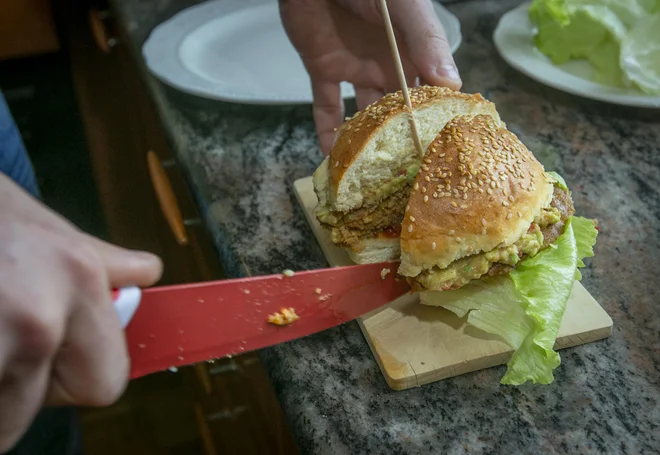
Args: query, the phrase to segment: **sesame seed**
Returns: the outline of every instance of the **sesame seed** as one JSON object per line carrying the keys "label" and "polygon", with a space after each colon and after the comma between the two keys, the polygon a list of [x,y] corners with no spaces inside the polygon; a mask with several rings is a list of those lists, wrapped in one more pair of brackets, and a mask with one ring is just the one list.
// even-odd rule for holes
{"label": "sesame seed", "polygon": [[413,226],[411,225],[409,225],[407,230],[408,230],[409,233],[413,231]]}
{"label": "sesame seed", "polygon": [[481,224],[484,226],[488,225],[487,224],[487,223],[486,219],[483,219],[482,217]]}
{"label": "sesame seed", "polygon": [[522,218],[522,213],[520,212],[518,212],[518,217],[521,218]]}
{"label": "sesame seed", "polygon": [[419,184],[417,181],[414,185],[414,190],[418,190],[419,188]]}
{"label": "sesame seed", "polygon": [[411,222],[415,222],[415,218],[411,215],[409,218]]}
{"label": "sesame seed", "polygon": [[493,191],[489,188],[488,187],[487,192],[490,196],[491,195],[493,194]]}
{"label": "sesame seed", "polygon": [[482,235],[486,235],[487,231],[485,228],[483,229],[482,230]]}
{"label": "sesame seed", "polygon": [[427,175],[424,177],[425,181],[430,182],[430,177]]}
{"label": "sesame seed", "polygon": [[509,220],[511,219],[513,215],[512,213],[508,213],[506,219]]}
{"label": "sesame seed", "polygon": [[432,249],[435,250],[437,245],[436,246],[436,242],[432,242]]}
{"label": "sesame seed", "polygon": [[423,199],[425,203],[428,202],[428,198],[429,199],[427,195],[425,195]]}
{"label": "sesame seed", "polygon": [[460,208],[463,209],[467,209],[468,207],[468,205],[467,204],[464,204],[460,205]]}
{"label": "sesame seed", "polygon": [[490,183],[490,187],[492,188],[496,188],[496,183],[495,181],[491,181]]}
{"label": "sesame seed", "polygon": [[508,196],[509,201],[514,202],[514,198],[511,194],[510,196]]}
{"label": "sesame seed", "polygon": [[448,235],[452,236],[455,235],[455,230],[450,230],[449,232],[448,230]]}
{"label": "sesame seed", "polygon": [[456,202],[452,201],[451,204],[452,207],[458,207],[458,204]]}
{"label": "sesame seed", "polygon": [[335,167],[338,167],[339,165],[339,161],[336,161],[335,163]]}
{"label": "sesame seed", "polygon": [[437,199],[438,198],[438,194],[439,193],[435,192],[433,193],[433,197]]}

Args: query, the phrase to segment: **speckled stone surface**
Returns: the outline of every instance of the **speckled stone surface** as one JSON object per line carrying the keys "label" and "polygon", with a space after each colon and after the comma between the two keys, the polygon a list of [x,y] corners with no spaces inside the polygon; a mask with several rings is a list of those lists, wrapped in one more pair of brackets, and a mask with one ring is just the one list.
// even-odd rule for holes
{"label": "speckled stone surface", "polygon": [[[478,91],[495,103],[508,126],[526,143],[549,169],[561,172],[573,190],[578,213],[600,219],[601,231],[595,257],[589,261],[582,282],[614,319],[614,332],[608,340],[561,351],[562,365],[556,370],[556,381],[548,386],[503,387],[498,383],[505,367],[489,369],[402,392],[391,391],[385,383],[356,322],[261,352],[302,453],[328,454],[351,453],[657,453],[660,447],[660,297],[657,274],[660,256],[660,111],[637,110],[591,102],[543,87],[512,70],[499,57],[490,39],[499,16],[519,3],[515,0],[457,2],[447,6],[461,19],[464,41],[456,56],[468,92]],[[306,269],[327,265],[292,193],[292,181],[311,174],[321,160],[308,106],[286,107],[237,106],[200,99],[169,89],[145,73],[162,119],[215,239],[219,258],[231,275],[275,273],[285,268]],[[196,1],[191,0],[112,0],[121,26],[126,30],[136,54],[153,27]]]}

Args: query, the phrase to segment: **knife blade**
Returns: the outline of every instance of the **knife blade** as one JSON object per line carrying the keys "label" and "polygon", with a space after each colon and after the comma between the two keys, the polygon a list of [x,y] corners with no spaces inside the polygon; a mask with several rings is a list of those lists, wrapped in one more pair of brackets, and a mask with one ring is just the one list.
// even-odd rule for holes
{"label": "knife blade", "polygon": [[[393,301],[411,290],[407,282],[396,279],[397,261],[373,264],[344,266],[298,272],[289,277],[283,274],[148,288],[127,288],[114,291],[113,299],[124,328],[131,364],[131,379],[137,378],[151,373],[260,349],[313,334],[355,319]],[[293,323],[279,326],[267,321],[269,316],[290,308],[299,317]]]}

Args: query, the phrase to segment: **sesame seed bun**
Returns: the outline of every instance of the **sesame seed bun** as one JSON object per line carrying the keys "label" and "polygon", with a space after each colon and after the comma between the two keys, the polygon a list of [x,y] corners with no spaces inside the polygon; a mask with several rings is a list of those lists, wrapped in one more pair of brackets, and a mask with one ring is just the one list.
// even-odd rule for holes
{"label": "sesame seed bun", "polygon": [[[332,211],[347,212],[365,205],[377,203],[384,196],[380,190],[383,185],[400,175],[411,165],[419,164],[420,159],[416,151],[402,93],[398,91],[389,94],[347,120],[338,130],[329,158],[320,166],[319,173],[323,173],[324,177],[315,179],[315,191],[326,193],[320,196]],[[456,116],[473,116],[479,114],[488,114],[499,124],[503,125],[494,105],[479,94],[466,94],[442,87],[422,86],[409,89],[412,106],[415,112],[421,142],[424,150],[447,123]]]}
{"label": "sesame seed bun", "polygon": [[357,251],[352,248],[346,248],[347,254],[352,261],[357,264],[365,264],[392,261],[398,260],[400,256],[400,245],[399,238],[387,238],[377,237],[362,240],[360,249]]}
{"label": "sesame seed bun", "polygon": [[482,252],[488,252],[499,246],[511,245],[525,233],[536,216],[551,202],[553,195],[553,184],[543,167],[518,138],[489,115],[478,115],[470,118],[463,116],[452,119],[429,146],[422,166],[416,177],[402,226],[400,275],[414,278],[424,270],[435,267],[443,269],[458,259]]}

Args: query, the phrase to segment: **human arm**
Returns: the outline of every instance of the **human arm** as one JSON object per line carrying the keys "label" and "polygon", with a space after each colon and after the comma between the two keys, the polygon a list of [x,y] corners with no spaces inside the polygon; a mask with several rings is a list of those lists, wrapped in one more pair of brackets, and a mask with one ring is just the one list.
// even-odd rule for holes
{"label": "human arm", "polygon": [[5,175],[0,173],[0,309],[0,453],[10,448],[24,432],[43,405],[106,405],[117,399],[127,383],[129,363],[123,333],[110,298],[110,288],[131,285],[149,286],[159,279],[162,269],[161,261],[150,254],[125,250],[87,235],[29,195]]}

